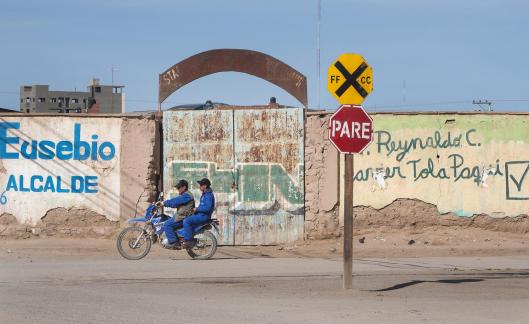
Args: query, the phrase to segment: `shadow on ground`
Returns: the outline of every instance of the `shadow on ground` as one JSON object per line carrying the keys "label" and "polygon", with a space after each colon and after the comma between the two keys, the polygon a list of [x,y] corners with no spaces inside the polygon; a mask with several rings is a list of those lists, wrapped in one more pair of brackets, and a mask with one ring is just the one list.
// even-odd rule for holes
{"label": "shadow on ground", "polygon": [[486,280],[499,279],[525,278],[529,278],[529,272],[511,272],[507,273],[500,273],[492,275],[471,278],[453,279],[426,280],[413,280],[406,282],[397,284],[386,288],[374,290],[367,290],[373,292],[380,292],[391,291],[401,289],[419,284],[426,283],[456,284],[468,283],[481,282]]}

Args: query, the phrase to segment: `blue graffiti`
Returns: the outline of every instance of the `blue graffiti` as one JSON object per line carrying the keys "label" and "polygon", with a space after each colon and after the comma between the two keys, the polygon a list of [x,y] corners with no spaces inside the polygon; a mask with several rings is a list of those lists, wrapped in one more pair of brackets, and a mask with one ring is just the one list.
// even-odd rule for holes
{"label": "blue graffiti", "polygon": [[5,196],[5,192],[7,191],[3,191],[1,195],[0,196],[0,204],[3,205],[7,204],[8,198],[7,200],[7,196]]}
{"label": "blue graffiti", "polygon": [[0,122],[0,159],[19,159],[21,155],[23,158],[33,160],[39,159],[46,160],[57,158],[61,160],[96,160],[100,159],[105,161],[113,159],[116,153],[116,148],[112,143],[107,141],[99,143],[97,134],[91,135],[92,142],[81,141],[81,123],[75,123],[74,130],[73,141],[69,141],[65,140],[56,142],[49,140],[31,140],[31,142],[25,141],[19,146],[21,139],[17,136],[8,136],[7,130],[10,129],[16,130],[20,129],[20,122]]}
{"label": "blue graffiti", "polygon": [[98,180],[98,176],[71,176],[68,183],[60,176],[48,176],[34,175],[30,177],[26,177],[22,175],[16,176],[10,174],[5,192],[13,191],[16,192],[33,192],[38,193],[42,192],[73,193],[97,193]]}

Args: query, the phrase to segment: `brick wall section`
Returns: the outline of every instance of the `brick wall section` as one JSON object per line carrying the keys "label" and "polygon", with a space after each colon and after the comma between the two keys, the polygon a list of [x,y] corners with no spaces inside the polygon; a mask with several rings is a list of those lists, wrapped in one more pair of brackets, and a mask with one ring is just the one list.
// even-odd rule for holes
{"label": "brick wall section", "polygon": [[327,132],[327,127],[329,115],[314,115],[308,114],[306,120],[305,163],[305,182],[306,186],[305,199],[305,237],[308,239],[317,239],[334,237],[340,235],[338,214],[339,192],[338,172],[339,168],[338,152],[332,144],[328,141]]}
{"label": "brick wall section", "polygon": [[120,219],[122,223],[129,218],[134,217],[136,206],[139,214],[143,213],[149,202],[154,201],[156,197],[157,187],[160,172],[159,167],[160,148],[161,144],[159,136],[159,125],[156,121],[153,115],[146,115],[139,118],[124,118],[122,125],[122,136],[121,147],[122,151],[121,162],[121,214]]}

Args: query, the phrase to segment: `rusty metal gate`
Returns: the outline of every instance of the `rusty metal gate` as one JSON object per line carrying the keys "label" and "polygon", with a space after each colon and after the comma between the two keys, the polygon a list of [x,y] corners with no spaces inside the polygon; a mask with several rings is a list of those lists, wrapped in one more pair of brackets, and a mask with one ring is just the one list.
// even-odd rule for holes
{"label": "rusty metal gate", "polygon": [[210,178],[216,198],[216,211],[214,216],[220,220],[221,228],[220,243],[226,245],[265,245],[291,242],[303,238],[304,220],[304,185],[303,181],[304,167],[304,125],[302,108],[278,109],[211,110],[197,111],[164,111],[163,117],[164,191],[172,196],[177,194],[173,186],[180,179],[187,179],[190,183],[192,192],[197,200],[200,194],[196,180],[203,177]]}

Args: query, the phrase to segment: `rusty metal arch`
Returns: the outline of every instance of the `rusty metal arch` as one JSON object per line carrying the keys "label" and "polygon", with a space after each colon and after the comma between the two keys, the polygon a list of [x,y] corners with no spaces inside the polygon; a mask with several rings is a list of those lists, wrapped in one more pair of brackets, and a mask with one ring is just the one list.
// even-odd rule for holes
{"label": "rusty metal arch", "polygon": [[260,78],[270,82],[278,86],[287,92],[307,107],[307,90],[306,77],[299,72],[283,62],[271,56],[257,51],[238,49],[217,49],[200,53],[183,60],[168,69],[159,75],[159,93],[158,97],[159,107],[164,100],[177,90],[187,84],[197,79],[211,74],[228,71],[246,73]]}

